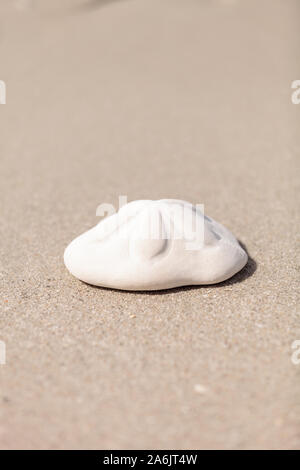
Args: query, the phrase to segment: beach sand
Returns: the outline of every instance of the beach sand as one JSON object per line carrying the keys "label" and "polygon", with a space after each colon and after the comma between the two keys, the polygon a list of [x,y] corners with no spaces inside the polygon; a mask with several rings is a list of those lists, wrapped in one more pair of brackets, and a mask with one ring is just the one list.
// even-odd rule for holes
{"label": "beach sand", "polygon": [[[291,82],[300,78],[299,1],[259,0],[190,0],[52,1],[2,1],[0,8],[0,77],[7,85],[6,105],[0,105],[1,211],[0,275],[1,289],[0,340],[6,343],[6,365],[0,365],[0,448],[5,449],[144,449],[262,449],[300,449],[300,365],[293,364],[291,344],[300,338],[297,253],[299,192],[300,106],[291,103]],[[246,268],[232,279],[217,286],[182,288],[154,293],[134,293],[91,287],[70,276],[63,263],[63,250],[72,239],[97,223],[96,209],[103,201],[117,206],[119,195],[126,195],[129,201],[137,199],[178,198],[205,205],[205,213],[227,226],[246,247],[251,258]]]}

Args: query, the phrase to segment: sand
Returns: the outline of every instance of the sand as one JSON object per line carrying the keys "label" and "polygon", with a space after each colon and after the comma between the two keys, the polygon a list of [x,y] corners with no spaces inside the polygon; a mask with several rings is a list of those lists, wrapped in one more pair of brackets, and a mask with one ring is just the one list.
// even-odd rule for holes
{"label": "sand", "polygon": [[[7,84],[7,104],[0,106],[1,208],[0,278],[1,288],[0,340],[6,343],[6,364],[0,366],[0,448],[5,449],[138,449],[142,448],[189,449],[300,449],[300,366],[291,362],[291,343],[300,337],[297,254],[299,189],[300,105],[291,104],[291,81],[300,79],[299,2],[290,0],[229,1],[129,0],[108,2],[68,1],[2,1],[0,8],[0,78]],[[91,287],[70,276],[63,264],[63,250],[73,238],[97,223],[96,209],[103,201],[117,205],[119,195],[126,195],[129,200],[148,198],[178,198],[204,204],[206,213],[228,227],[246,247],[251,260],[240,274],[218,286],[183,288],[155,293],[131,293]]]}

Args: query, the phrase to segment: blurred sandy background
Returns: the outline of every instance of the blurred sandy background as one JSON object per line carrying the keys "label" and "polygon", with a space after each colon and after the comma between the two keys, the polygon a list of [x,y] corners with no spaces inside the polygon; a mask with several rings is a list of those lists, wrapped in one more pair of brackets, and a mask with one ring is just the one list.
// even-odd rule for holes
{"label": "blurred sandy background", "polygon": [[[60,0],[0,0],[0,77],[7,85],[7,105],[0,105],[1,211],[0,275],[1,291],[0,338],[7,346],[7,364],[0,366],[0,448],[125,448],[214,448],[235,449],[258,448],[300,448],[300,366],[291,364],[292,342],[300,337],[297,253],[299,191],[300,105],[291,104],[291,82],[300,78],[300,2],[296,0],[124,0],[116,1]],[[118,195],[127,195],[129,200],[148,198],[179,198],[205,204],[206,213],[226,225],[244,243],[251,257],[248,266],[233,279],[219,286],[180,289],[159,293],[128,293],[90,287],[71,277],[63,265],[63,249],[73,238],[98,222],[94,212],[101,202],[118,203]]]}

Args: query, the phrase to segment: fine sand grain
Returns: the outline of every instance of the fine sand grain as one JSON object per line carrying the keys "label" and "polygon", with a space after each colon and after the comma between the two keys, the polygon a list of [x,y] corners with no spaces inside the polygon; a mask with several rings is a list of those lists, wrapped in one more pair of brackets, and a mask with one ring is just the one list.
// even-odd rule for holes
{"label": "fine sand grain", "polygon": [[[291,104],[291,82],[300,78],[300,3],[296,0],[182,0],[58,1],[0,1],[0,78],[7,84],[7,104],[0,105],[1,211],[0,276],[1,290],[0,339],[6,343],[6,365],[0,365],[0,445],[1,449],[133,448],[221,448],[225,449],[268,448],[300,448],[300,366],[291,362],[293,340],[300,340],[297,239],[299,235],[299,201],[300,105]],[[251,258],[246,268],[232,279],[218,286],[183,288],[155,293],[131,293],[91,287],[72,277],[63,265],[63,252],[70,240],[97,223],[96,207],[103,202],[118,204],[119,194],[134,199],[178,198],[205,204],[205,212],[228,227],[244,244]]]}

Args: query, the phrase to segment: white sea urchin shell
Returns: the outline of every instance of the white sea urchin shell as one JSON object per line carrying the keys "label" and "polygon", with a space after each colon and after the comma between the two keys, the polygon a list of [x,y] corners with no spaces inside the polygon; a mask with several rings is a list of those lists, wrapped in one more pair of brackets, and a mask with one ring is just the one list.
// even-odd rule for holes
{"label": "white sea urchin shell", "polygon": [[166,289],[186,285],[212,284],[221,282],[231,277],[245,266],[248,256],[231,232],[217,222],[207,217],[195,206],[185,201],[167,199],[155,201],[142,200],[129,203],[122,207],[119,212],[103,220],[97,225],[71,242],[65,250],[64,259],[66,267],[78,279],[93,285],[128,290],[153,290]]}

